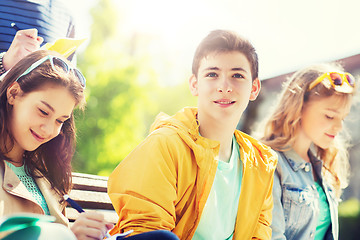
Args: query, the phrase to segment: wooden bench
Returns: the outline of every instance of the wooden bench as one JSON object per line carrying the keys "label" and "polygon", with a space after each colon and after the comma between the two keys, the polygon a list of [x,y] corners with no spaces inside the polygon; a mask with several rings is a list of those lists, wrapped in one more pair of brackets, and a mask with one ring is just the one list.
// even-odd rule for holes
{"label": "wooden bench", "polygon": [[[108,177],[73,172],[72,175],[73,188],[69,194],[70,198],[76,201],[85,211],[90,210],[95,210],[103,213],[107,221],[116,224],[118,217],[112,205],[109,197],[107,193],[107,185]],[[75,221],[79,214],[76,210],[68,206],[66,209],[66,214],[70,222],[70,224]]]}

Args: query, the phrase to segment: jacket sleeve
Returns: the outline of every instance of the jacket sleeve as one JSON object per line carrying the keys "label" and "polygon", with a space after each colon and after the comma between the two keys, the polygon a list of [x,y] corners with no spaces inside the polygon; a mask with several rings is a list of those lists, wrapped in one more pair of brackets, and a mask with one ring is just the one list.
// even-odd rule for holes
{"label": "jacket sleeve", "polygon": [[273,220],[271,225],[272,231],[272,239],[281,240],[286,239],[285,234],[284,236],[285,230],[285,220],[283,207],[282,202],[282,188],[278,171],[275,172],[274,180],[273,193],[274,203],[273,216]]}
{"label": "jacket sleeve", "polygon": [[272,220],[273,200],[272,192],[273,180],[273,173],[271,179],[271,183],[269,186],[269,190],[264,201],[258,220],[258,222],[254,233],[252,239],[270,239],[272,230],[271,231],[270,225]]}
{"label": "jacket sleeve", "polygon": [[167,136],[155,133],[150,135],[121,162],[112,173],[109,178],[108,185],[108,193],[114,207],[119,217],[118,222],[110,234],[128,231],[128,230],[133,229],[135,234],[160,229],[171,231],[175,226],[175,205],[177,197],[177,193],[176,189],[177,183],[177,174],[175,161],[172,153],[176,147],[176,143],[167,140]]}

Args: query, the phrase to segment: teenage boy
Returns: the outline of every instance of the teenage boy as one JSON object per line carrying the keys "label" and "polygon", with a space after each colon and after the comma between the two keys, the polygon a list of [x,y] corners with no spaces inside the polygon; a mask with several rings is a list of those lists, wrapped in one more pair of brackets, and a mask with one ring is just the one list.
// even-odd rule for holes
{"label": "teenage boy", "polygon": [[185,108],[171,117],[160,113],[151,129],[151,134],[120,163],[110,176],[108,186],[108,192],[115,209],[120,219],[111,233],[123,232],[132,229],[135,234],[160,229],[172,231],[181,239],[271,239],[271,213],[273,205],[272,195],[273,175],[277,160],[276,154],[268,147],[235,128],[249,102],[255,100],[260,90],[260,82],[258,78],[258,59],[254,48],[250,42],[230,31],[218,30],[211,32],[199,45],[194,56],[192,70],[193,74],[189,80],[190,92],[198,98],[198,108]]}

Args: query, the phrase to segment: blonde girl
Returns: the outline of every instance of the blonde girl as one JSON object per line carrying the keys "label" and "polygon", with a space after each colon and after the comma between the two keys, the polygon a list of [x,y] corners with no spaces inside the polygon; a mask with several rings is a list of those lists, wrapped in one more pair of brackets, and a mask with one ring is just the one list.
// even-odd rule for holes
{"label": "blonde girl", "polygon": [[339,64],[319,64],[301,70],[295,73],[284,85],[277,104],[272,113],[265,122],[262,141],[278,152],[279,160],[275,175],[273,193],[274,203],[272,227],[272,239],[338,239],[338,213],[337,208],[342,189],[348,185],[349,167],[347,147],[349,141],[342,130],[344,118],[348,115],[355,90],[355,78],[350,74],[345,72]]}

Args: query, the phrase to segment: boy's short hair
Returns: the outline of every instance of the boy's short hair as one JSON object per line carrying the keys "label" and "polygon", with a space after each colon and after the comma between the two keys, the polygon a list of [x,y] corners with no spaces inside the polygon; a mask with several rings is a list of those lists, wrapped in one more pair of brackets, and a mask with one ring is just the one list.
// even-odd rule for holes
{"label": "boy's short hair", "polygon": [[201,60],[205,57],[214,52],[227,52],[236,51],[240,52],[244,54],[248,60],[250,64],[252,77],[253,80],[258,77],[258,57],[255,49],[251,43],[246,39],[234,32],[226,30],[214,30],[209,33],[201,42],[197,48],[193,60],[192,69],[192,73],[197,76]]}

